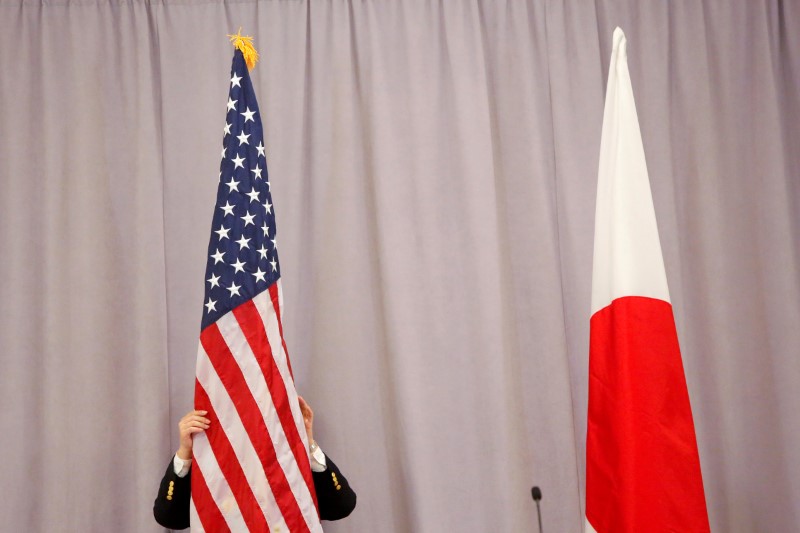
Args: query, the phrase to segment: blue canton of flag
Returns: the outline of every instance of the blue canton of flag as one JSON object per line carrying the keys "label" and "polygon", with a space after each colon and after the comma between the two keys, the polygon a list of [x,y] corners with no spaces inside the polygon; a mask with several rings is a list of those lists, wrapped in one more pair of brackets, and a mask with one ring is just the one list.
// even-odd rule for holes
{"label": "blue canton of flag", "polygon": [[208,252],[204,306],[201,330],[240,304],[262,292],[279,279],[280,275],[275,233],[275,216],[272,204],[263,139],[263,131],[258,106],[248,70],[241,52],[237,50],[233,60],[220,167],[220,178]]}

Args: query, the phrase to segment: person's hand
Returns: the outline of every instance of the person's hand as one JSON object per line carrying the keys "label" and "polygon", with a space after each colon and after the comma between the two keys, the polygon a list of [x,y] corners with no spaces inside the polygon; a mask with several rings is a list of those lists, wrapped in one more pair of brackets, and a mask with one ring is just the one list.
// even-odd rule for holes
{"label": "person's hand", "polygon": [[208,411],[200,410],[193,410],[186,414],[180,421],[178,425],[180,437],[179,442],[179,448],[176,454],[180,459],[185,460],[191,459],[192,455],[193,434],[204,431],[209,428],[210,420],[204,417]]}
{"label": "person's hand", "polygon": [[303,418],[309,441],[309,445],[314,444],[313,433],[313,419],[314,415],[312,409],[308,404],[302,397],[298,396],[301,411]]}

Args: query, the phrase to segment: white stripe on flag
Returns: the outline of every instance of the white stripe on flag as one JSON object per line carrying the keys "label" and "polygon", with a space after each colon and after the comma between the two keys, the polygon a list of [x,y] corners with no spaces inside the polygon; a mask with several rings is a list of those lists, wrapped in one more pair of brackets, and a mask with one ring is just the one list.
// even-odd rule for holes
{"label": "white stripe on flag", "polygon": [[194,499],[190,499],[190,517],[191,531],[194,533],[205,533],[205,529],[203,528],[202,523],[198,514],[194,503]]}
{"label": "white stripe on flag", "polygon": [[[215,502],[231,531],[248,531],[238,505],[213,453],[210,448],[210,444],[207,437],[204,433],[198,433],[193,436],[193,452],[194,458],[204,477],[212,498]],[[194,516],[198,520],[192,523],[194,527],[201,524],[199,517]]]}
{"label": "white stripe on flag", "polygon": [[[306,449],[309,445],[302,414],[300,410],[298,396],[290,373],[287,355],[283,347],[283,340],[280,333],[280,329],[276,315],[272,309],[272,301],[265,292],[266,298],[256,297],[254,302],[262,319],[269,342],[273,349],[273,356],[282,379],[286,383],[292,383],[291,387],[287,387],[287,393],[293,419]],[[282,290],[279,279],[278,286],[279,301]]]}
{"label": "white stripe on flag", "polygon": [[[307,525],[312,532],[319,527],[319,518],[313,503],[313,498],[297,463],[271,397],[262,370],[234,316],[231,312],[217,322],[221,334],[243,374],[251,395],[256,399],[273,444],[278,462],[283,471]],[[299,433],[303,441],[305,451],[309,448],[295,388],[288,369],[275,313],[271,308],[271,300],[268,291],[263,291],[252,300],[265,324],[268,341],[285,387],[295,423],[300,419]]]}
{"label": "white stripe on flag", "polygon": [[[235,443],[233,450],[256,500],[264,513],[268,525],[272,528],[279,526],[281,531],[289,531],[268,482],[260,459],[242,423],[235,406],[226,392],[224,385],[216,373],[202,345],[198,353],[197,370],[197,379],[208,395],[222,429],[231,443]],[[250,383],[254,379],[247,374],[255,372],[260,374],[260,370],[251,368],[252,365],[258,365],[255,361],[240,363],[241,353],[237,359],[250,389],[251,394],[267,394],[265,385],[263,391],[254,390]],[[233,314],[228,314],[217,322],[221,326]],[[257,398],[264,396],[253,396]]]}

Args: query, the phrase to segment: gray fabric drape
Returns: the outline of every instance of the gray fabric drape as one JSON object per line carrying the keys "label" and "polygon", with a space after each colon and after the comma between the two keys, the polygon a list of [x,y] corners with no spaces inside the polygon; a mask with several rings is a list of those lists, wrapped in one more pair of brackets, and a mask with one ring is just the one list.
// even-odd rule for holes
{"label": "gray fabric drape", "polygon": [[224,36],[240,27],[254,36],[263,59],[253,72],[264,121],[287,308],[285,332],[298,386],[316,411],[315,435],[360,494],[355,514],[326,532],[511,532],[535,530],[532,484],[543,487],[543,522],[547,531],[581,531],[593,214],[604,90],[613,27],[623,27],[695,422],[710,518],[715,532],[792,531],[800,529],[800,223],[800,2],[527,1],[328,0],[244,2],[0,2],[0,8],[0,428],[1,524],[9,531],[158,531],[150,510],[160,477],[177,443],[176,422],[191,405],[204,272],[231,55]]}

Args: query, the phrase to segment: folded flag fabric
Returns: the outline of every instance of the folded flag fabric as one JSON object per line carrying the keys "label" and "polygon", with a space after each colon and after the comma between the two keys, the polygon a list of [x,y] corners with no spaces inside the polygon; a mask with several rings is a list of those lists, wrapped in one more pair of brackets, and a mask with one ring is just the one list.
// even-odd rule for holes
{"label": "folded flag fabric", "polygon": [[699,532],[710,531],[693,420],[666,278],[644,152],[627,63],[626,38],[618,27],[614,33],[602,132],[597,192],[590,329],[589,396],[586,459],[586,531],[592,533],[646,532]]}

